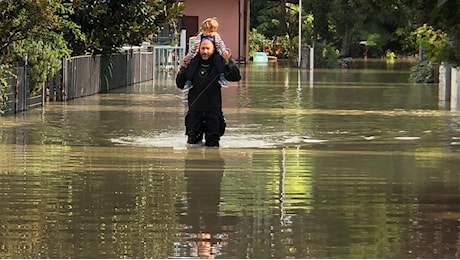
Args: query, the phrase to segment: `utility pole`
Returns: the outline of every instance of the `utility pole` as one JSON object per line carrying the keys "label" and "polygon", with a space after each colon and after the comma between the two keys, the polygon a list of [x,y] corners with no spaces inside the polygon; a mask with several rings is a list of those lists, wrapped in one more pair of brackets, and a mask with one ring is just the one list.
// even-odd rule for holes
{"label": "utility pole", "polygon": [[301,42],[302,35],[302,31],[301,33],[302,27],[302,0],[299,0],[299,14],[298,21],[299,19],[298,32],[299,36],[298,37],[298,66],[300,69],[301,65],[301,52],[302,46],[301,47],[302,40]]}

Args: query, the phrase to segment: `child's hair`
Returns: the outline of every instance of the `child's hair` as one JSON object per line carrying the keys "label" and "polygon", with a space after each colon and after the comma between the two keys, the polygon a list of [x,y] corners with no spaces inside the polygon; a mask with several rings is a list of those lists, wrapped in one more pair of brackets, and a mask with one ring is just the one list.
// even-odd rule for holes
{"label": "child's hair", "polygon": [[202,31],[211,32],[217,32],[219,25],[218,21],[217,21],[216,17],[211,17],[213,18],[207,18],[203,21],[201,25],[201,29]]}

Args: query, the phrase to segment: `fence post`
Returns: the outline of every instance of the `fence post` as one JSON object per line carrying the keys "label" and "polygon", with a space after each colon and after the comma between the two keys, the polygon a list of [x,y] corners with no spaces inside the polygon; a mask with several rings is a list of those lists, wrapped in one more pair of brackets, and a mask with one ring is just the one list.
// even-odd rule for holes
{"label": "fence post", "polygon": [[66,101],[66,96],[68,92],[67,90],[68,86],[68,67],[67,58],[64,57],[62,60],[62,72],[60,88],[60,89],[56,91],[59,91],[59,93],[56,93],[58,97],[58,99],[62,101]]}
{"label": "fence post", "polygon": [[16,106],[15,111],[15,113],[19,112],[24,111],[26,110],[27,102],[27,59],[28,59],[26,54],[23,59],[24,59],[24,63],[23,68],[19,70],[22,71],[21,76],[17,78],[19,78],[17,89],[18,93],[18,97]]}
{"label": "fence post", "polygon": [[46,92],[46,86],[45,82],[43,83],[42,84],[42,95],[41,106],[43,107],[45,106]]}
{"label": "fence post", "polygon": [[130,73],[130,65],[129,67],[130,61],[130,56],[132,52],[132,49],[129,49],[125,55],[126,64],[125,66],[126,66],[125,80],[125,84],[123,85],[127,86],[128,84],[128,80]]}
{"label": "fence post", "polygon": [[144,73],[146,68],[141,65],[144,63],[142,63],[144,56],[143,52],[141,50],[138,55],[139,55],[139,67],[137,71],[139,72],[137,73],[139,77],[139,82],[142,82],[146,79],[145,74],[147,73]]}
{"label": "fence post", "polygon": [[151,59],[152,67],[152,79],[155,83],[156,76],[155,71],[156,73],[156,50],[153,45],[152,48],[152,61]]}

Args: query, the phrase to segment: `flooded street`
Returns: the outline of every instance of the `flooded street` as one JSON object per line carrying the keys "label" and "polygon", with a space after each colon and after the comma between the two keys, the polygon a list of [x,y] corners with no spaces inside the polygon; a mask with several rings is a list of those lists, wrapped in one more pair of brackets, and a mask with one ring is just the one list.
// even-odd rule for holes
{"label": "flooded street", "polygon": [[184,123],[186,104],[185,94],[175,87],[174,74],[163,72],[153,81],[63,103],[47,103],[45,107],[14,116],[0,117],[0,258],[187,258],[192,257],[241,258],[460,258],[460,112],[447,110],[437,101],[438,85],[408,84],[410,63],[387,64],[370,62],[352,69],[336,70],[317,69],[313,72],[274,64],[262,65],[250,64],[241,67],[243,80],[223,89],[223,108],[228,125],[219,148],[187,147]]}

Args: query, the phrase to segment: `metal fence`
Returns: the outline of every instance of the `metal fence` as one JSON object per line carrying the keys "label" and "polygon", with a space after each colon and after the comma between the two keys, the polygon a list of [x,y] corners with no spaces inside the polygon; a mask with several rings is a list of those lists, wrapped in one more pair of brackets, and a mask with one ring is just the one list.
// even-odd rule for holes
{"label": "metal fence", "polygon": [[7,78],[7,82],[10,87],[6,94],[7,98],[3,112],[5,114],[10,114],[15,113],[18,111],[24,111],[28,109],[38,107],[42,105],[43,101],[43,97],[42,93],[31,93],[28,74],[28,70],[26,66],[18,67],[13,69],[13,73],[17,76]]}
{"label": "metal fence", "polygon": [[154,52],[139,52],[127,51],[129,52],[105,56],[100,55],[88,56],[80,56],[67,59],[63,62],[62,85],[58,90],[54,87],[54,93],[60,93],[65,96],[61,100],[68,100],[103,92],[122,87],[154,79]]}
{"label": "metal fence", "polygon": [[180,61],[185,55],[185,48],[178,46],[161,45],[154,46],[155,60],[155,65],[158,71],[169,71],[178,69],[180,65]]}
{"label": "metal fence", "polygon": [[155,74],[178,69],[180,59],[184,56],[185,48],[181,47],[165,45],[155,46],[148,51],[143,51],[139,49],[128,49],[124,52],[111,55],[93,55],[72,57],[63,59],[62,69],[52,78],[46,82],[42,92],[35,95],[31,95],[28,80],[26,67],[19,67],[15,68],[15,73],[18,77],[8,79],[10,90],[7,94],[8,98],[6,105],[5,114],[12,114],[27,110],[34,107],[42,106],[44,102],[57,101],[64,101],[104,92],[114,89],[146,81],[154,80]]}

